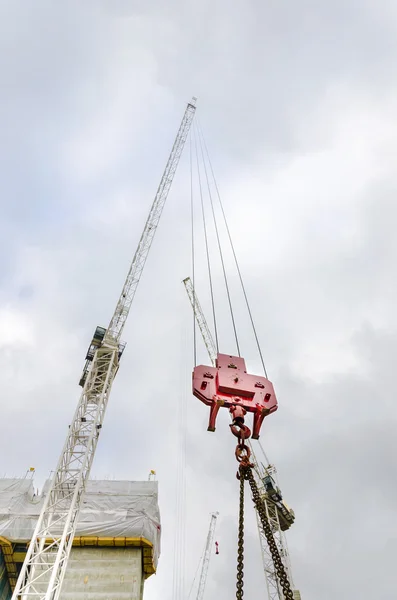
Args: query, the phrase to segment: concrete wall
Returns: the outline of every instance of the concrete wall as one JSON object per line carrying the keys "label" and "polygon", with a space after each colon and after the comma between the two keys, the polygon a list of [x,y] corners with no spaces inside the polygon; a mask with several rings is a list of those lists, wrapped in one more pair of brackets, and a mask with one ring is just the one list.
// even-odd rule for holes
{"label": "concrete wall", "polygon": [[116,548],[73,548],[69,559],[68,566],[59,600],[142,600],[144,580],[142,574],[142,548]]}

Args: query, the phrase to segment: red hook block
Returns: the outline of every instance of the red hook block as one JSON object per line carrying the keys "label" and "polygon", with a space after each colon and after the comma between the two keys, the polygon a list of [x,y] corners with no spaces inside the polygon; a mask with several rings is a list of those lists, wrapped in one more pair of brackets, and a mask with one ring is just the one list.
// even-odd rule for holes
{"label": "red hook block", "polygon": [[263,419],[269,414],[277,410],[277,401],[272,383],[264,377],[247,374],[245,362],[243,358],[218,353],[215,367],[201,365],[194,368],[193,375],[193,394],[203,402],[210,407],[210,414],[208,431],[215,431],[216,418],[220,407],[240,406],[248,412],[254,413],[252,439],[258,439]]}

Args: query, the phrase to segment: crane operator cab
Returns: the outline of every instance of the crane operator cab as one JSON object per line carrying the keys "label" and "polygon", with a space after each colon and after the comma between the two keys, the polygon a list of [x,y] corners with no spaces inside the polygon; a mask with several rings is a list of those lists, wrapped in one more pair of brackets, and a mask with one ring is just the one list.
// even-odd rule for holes
{"label": "crane operator cab", "polygon": [[[79,385],[84,388],[88,373],[96,351],[103,343],[105,336],[107,330],[103,327],[97,326],[94,333],[92,340],[90,344],[85,358],[86,362],[79,383]],[[125,342],[120,341],[118,344],[119,353],[118,351],[118,359],[119,361],[125,348]]]}
{"label": "crane operator cab", "polygon": [[295,520],[295,515],[293,510],[288,507],[282,497],[281,491],[276,484],[273,478],[268,473],[262,480],[265,490],[267,499],[271,501],[275,505],[277,512],[281,530],[284,531],[290,528]]}
{"label": "crane operator cab", "polygon": [[282,497],[280,489],[277,487],[273,479],[270,475],[266,475],[262,480],[266,491],[269,496],[276,501],[282,502]]}

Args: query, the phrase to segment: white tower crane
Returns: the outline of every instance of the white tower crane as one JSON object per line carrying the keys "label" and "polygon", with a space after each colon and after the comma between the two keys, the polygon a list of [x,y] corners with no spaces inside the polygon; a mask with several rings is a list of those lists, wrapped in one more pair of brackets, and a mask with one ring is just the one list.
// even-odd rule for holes
{"label": "white tower crane", "polygon": [[216,347],[210,330],[206,320],[190,277],[186,277],[183,282],[193,309],[195,318],[196,320],[211,361],[214,367],[216,362],[217,352]]}
{"label": "white tower crane", "polygon": [[[274,465],[269,464],[266,468],[258,462],[253,446],[250,441],[249,444],[251,451],[251,460],[254,465],[255,476],[258,488],[265,505],[266,512],[276,545],[278,549],[280,557],[284,565],[294,596],[294,600],[301,600],[300,592],[295,589],[292,577],[291,564],[285,532],[293,523],[295,519],[294,513],[286,504],[283,500],[277,482],[276,469]],[[258,512],[256,511],[257,524],[263,564],[265,575],[268,596],[268,600],[284,600],[284,595],[278,579],[271,554],[261,522]]]}
{"label": "white tower crane", "polygon": [[[285,503],[281,497],[281,493],[275,482],[276,469],[272,464],[266,468],[259,465],[251,442],[248,441],[252,454],[251,459],[254,465],[254,470],[258,487],[265,505],[268,518],[279,553],[285,567],[292,588],[294,587],[292,578],[290,558],[286,538],[284,531],[291,526],[295,518],[293,511]],[[277,575],[258,513],[256,510],[257,523],[264,570],[268,594],[268,600],[285,600]],[[217,355],[216,347],[210,330],[191,280],[188,276],[183,281],[200,331],[211,361],[214,367]],[[300,591],[294,590],[294,600],[301,600]]]}
{"label": "white tower crane", "polygon": [[196,600],[203,600],[208,572],[211,550],[214,542],[214,538],[217,518],[220,513],[216,512],[211,514],[211,518],[203,559],[202,568],[199,582],[197,595]]}
{"label": "white tower crane", "polygon": [[98,326],[86,356],[86,362],[80,384],[83,388],[50,488],[47,495],[13,594],[12,599],[58,600],[75,532],[85,486],[89,476],[111,389],[125,345],[120,339],[160,218],[195,112],[195,97],[187,106],[159,186],[118,302],[107,330]]}

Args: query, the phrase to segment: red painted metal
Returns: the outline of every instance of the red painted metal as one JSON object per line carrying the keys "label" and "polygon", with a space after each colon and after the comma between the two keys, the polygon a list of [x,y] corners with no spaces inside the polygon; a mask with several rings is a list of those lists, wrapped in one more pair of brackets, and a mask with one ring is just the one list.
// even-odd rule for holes
{"label": "red painted metal", "polygon": [[[277,410],[277,401],[272,383],[264,377],[247,374],[245,362],[243,358],[222,354],[217,354],[216,367],[200,365],[194,368],[193,375],[193,394],[203,402],[210,407],[210,413],[208,431],[215,431],[216,418],[221,405],[229,408],[233,406],[240,407],[246,411],[254,413],[252,439],[258,439],[263,419],[269,414]],[[240,411],[236,411],[237,415],[240,415]]]}

